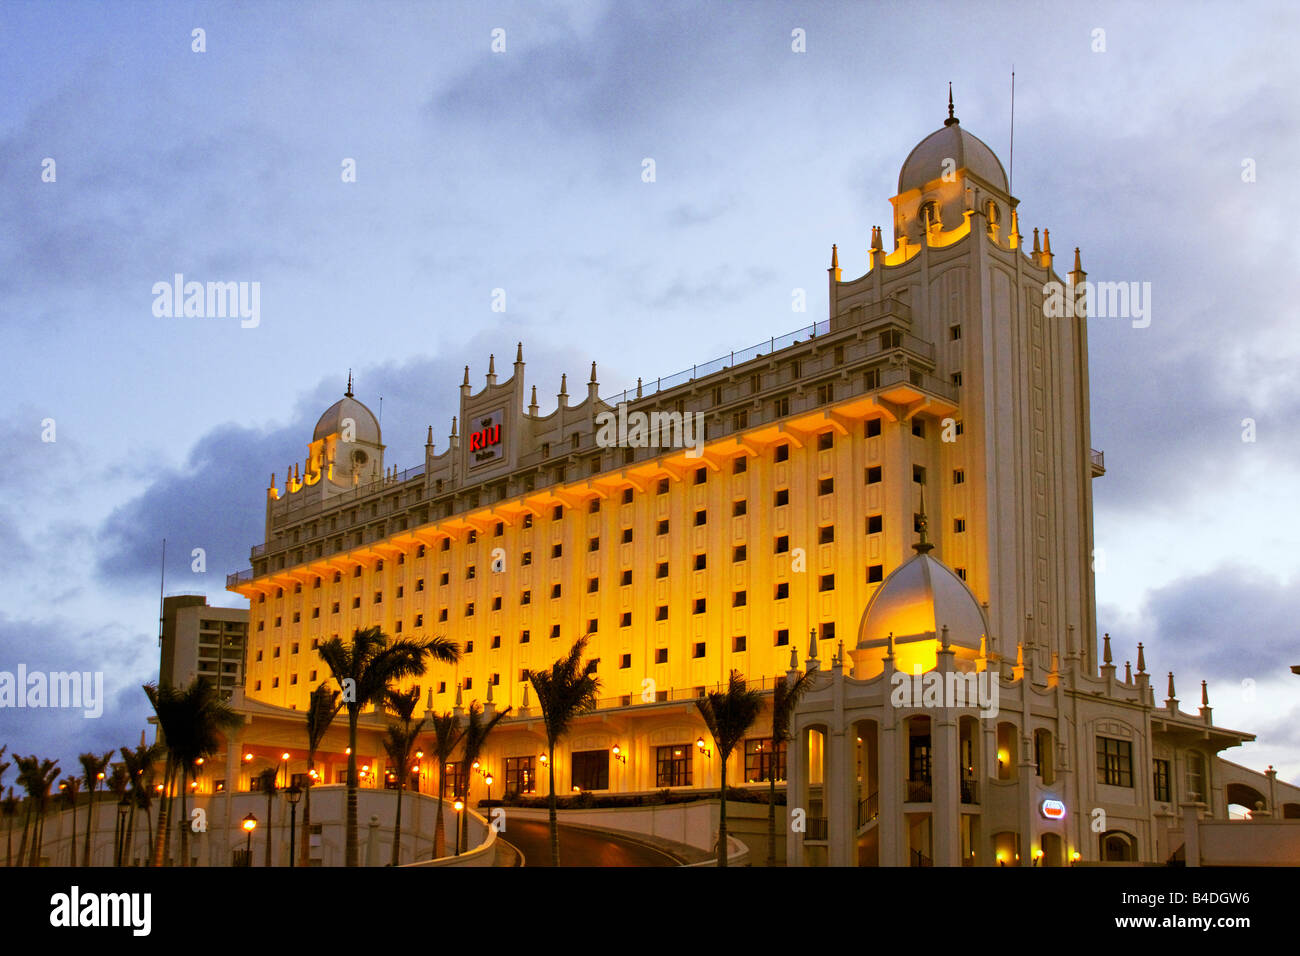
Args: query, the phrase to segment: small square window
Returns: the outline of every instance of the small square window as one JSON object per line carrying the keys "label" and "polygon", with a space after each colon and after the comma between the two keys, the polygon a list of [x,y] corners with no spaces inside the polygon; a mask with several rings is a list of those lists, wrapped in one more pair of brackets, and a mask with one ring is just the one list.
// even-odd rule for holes
{"label": "small square window", "polygon": [[883,566],[878,564],[869,566],[867,570],[867,583],[876,583],[883,580]]}
{"label": "small square window", "polygon": [[786,461],[789,459],[790,451],[790,444],[782,444],[777,446],[776,446],[774,459],[777,463]]}
{"label": "small square window", "polygon": [[598,632],[598,619],[588,619],[587,626],[587,634],[593,634]]}
{"label": "small square window", "polygon": [[952,473],[952,484],[964,484],[964,469],[955,469]]}
{"label": "small square window", "polygon": [[532,551],[526,551],[522,553],[521,562],[521,566],[528,566],[532,564]]}
{"label": "small square window", "polygon": [[633,500],[633,489],[628,488],[623,490],[622,495],[622,504],[630,504]]}
{"label": "small square window", "polygon": [[668,660],[668,648],[655,648],[655,664],[666,664]]}
{"label": "small square window", "polygon": [[589,514],[596,514],[600,512],[601,508],[600,498],[593,498],[589,503]]}
{"label": "small square window", "polygon": [[694,570],[705,570],[707,566],[707,553],[699,553],[694,556]]}
{"label": "small square window", "polygon": [[501,610],[502,604],[502,600],[500,596],[496,596],[493,600],[493,610]]}
{"label": "small square window", "polygon": [[451,542],[450,538],[448,537],[442,539],[441,544],[441,549],[444,553],[450,550]]}
{"label": "small square window", "polygon": [[789,643],[789,633],[788,629],[778,629],[775,634],[775,646],[787,646]]}
{"label": "small square window", "polygon": [[467,541],[469,544],[473,544],[477,542],[477,530],[471,529],[468,533]]}
{"label": "small square window", "polygon": [[599,537],[593,537],[589,539],[589,552],[594,552],[598,551],[600,546]]}
{"label": "small square window", "polygon": [[741,562],[747,560],[747,546],[743,545],[733,547],[733,562]]}
{"label": "small square window", "polygon": [[733,459],[733,474],[741,474],[747,472],[747,456],[741,455]]}
{"label": "small square window", "polygon": [[593,577],[588,579],[588,593],[594,593],[598,591],[599,587],[599,577]]}
{"label": "small square window", "polygon": [[873,466],[867,468],[865,472],[865,484],[871,484],[880,483],[882,480],[882,470],[881,466]]}
{"label": "small square window", "polygon": [[501,640],[500,635],[494,635],[492,638],[491,648],[495,649],[500,648],[501,644]]}
{"label": "small square window", "polygon": [[474,603],[469,601],[466,605],[465,616],[474,616]]}
{"label": "small square window", "polygon": [[827,450],[833,448],[834,444],[834,434],[831,430],[819,434],[817,440],[818,450]]}
{"label": "small square window", "polygon": [[552,520],[561,520],[563,516],[563,505],[554,505],[552,513]]}
{"label": "small square window", "polygon": [[960,340],[962,336],[962,328],[960,324],[955,324],[949,327],[950,340]]}
{"label": "small square window", "polygon": [[918,418],[913,418],[911,425],[911,431],[913,436],[924,438],[925,434],[925,424],[923,420]]}
{"label": "small square window", "polygon": [[924,485],[926,482],[926,470],[924,466],[918,465],[913,465],[912,470],[912,482]]}
{"label": "small square window", "polygon": [[963,533],[965,530],[965,520],[962,518],[955,518],[953,524],[954,533]]}
{"label": "small square window", "polygon": [[620,618],[620,627],[626,628],[631,626],[631,616],[630,612],[623,612]]}
{"label": "small square window", "polygon": [[632,583],[632,571],[629,569],[624,569],[621,574],[620,582],[620,586],[630,586]]}
{"label": "small square window", "polygon": [[551,590],[551,598],[556,599],[561,597],[561,583],[554,583]]}
{"label": "small square window", "polygon": [[669,490],[669,480],[665,478],[659,481],[657,489],[657,494],[662,495],[667,494]]}
{"label": "small square window", "polygon": [[789,503],[789,489],[780,489],[775,492],[774,501],[774,506],[778,507],[786,505]]}
{"label": "small square window", "polygon": [[747,512],[747,500],[741,499],[733,502],[733,516],[744,516]]}
{"label": "small square window", "polygon": [[695,512],[694,521],[694,526],[701,526],[707,523],[707,510],[700,510]]}
{"label": "small square window", "polygon": [[824,496],[833,493],[834,489],[834,481],[833,477],[819,479],[818,486],[818,496]]}
{"label": "small square window", "polygon": [[668,571],[669,567],[668,562],[661,562],[657,564],[656,571],[656,578],[666,578],[668,575]]}
{"label": "small square window", "polygon": [[882,424],[882,419],[878,418],[867,419],[865,426],[865,436],[869,438],[873,437],[877,437],[881,434]]}
{"label": "small square window", "polygon": [[658,521],[656,531],[657,535],[664,535],[669,533],[669,519],[663,519]]}
{"label": "small square window", "polygon": [[693,614],[702,614],[706,612],[706,599],[702,598],[696,598],[694,601],[693,610]]}
{"label": "small square window", "polygon": [[439,622],[446,622],[448,619],[448,609],[444,607],[440,609],[439,616]]}
{"label": "small square window", "polygon": [[474,579],[476,576],[476,568],[473,564],[466,567],[466,579]]}
{"label": "small square window", "polygon": [[562,556],[562,543],[555,543],[552,548],[552,558],[558,558]]}
{"label": "small square window", "polygon": [[950,378],[953,385],[958,387],[962,386],[962,372],[958,371],[951,373]]}
{"label": "small square window", "polygon": [[707,479],[707,468],[703,467],[695,469],[694,476],[694,484],[704,484]]}
{"label": "small square window", "polygon": [[883,532],[883,515],[879,514],[869,515],[866,520],[866,531],[869,535]]}
{"label": "small square window", "polygon": [[631,527],[622,529],[621,538],[622,543],[631,543],[633,539],[633,530]]}
{"label": "small square window", "polygon": [[449,572],[441,572],[440,577],[439,584],[442,586],[449,584]]}
{"label": "small square window", "polygon": [[631,666],[631,653],[623,653],[620,658],[620,669],[629,669]]}
{"label": "small square window", "polygon": [[738,653],[746,651],[747,640],[745,635],[741,635],[737,636],[733,636],[732,647],[733,653]]}
{"label": "small square window", "polygon": [[954,569],[957,575],[961,580],[965,581],[967,577],[967,572],[965,568],[959,567]]}
{"label": "small square window", "polygon": [[818,532],[819,544],[834,543],[834,525],[819,527]]}
{"label": "small square window", "polygon": [[742,607],[747,605],[747,592],[742,590],[733,593],[733,607]]}
{"label": "small square window", "polygon": [[522,527],[525,529],[529,529],[533,527],[533,514],[525,514],[523,518]]}
{"label": "small square window", "polygon": [[696,659],[704,658],[706,655],[706,642],[697,642],[693,644],[693,650],[692,657]]}
{"label": "small square window", "polygon": [[819,591],[823,592],[833,590],[834,586],[835,578],[834,574],[821,575],[819,581]]}
{"label": "small square window", "polygon": [[789,540],[788,536],[779,536],[775,542],[775,553],[780,554],[789,552]]}
{"label": "small square window", "polygon": [[656,621],[666,621],[668,618],[668,607],[665,605],[661,605],[656,607]]}
{"label": "small square window", "polygon": [[550,639],[558,639],[561,633],[560,624],[553,624],[550,633]]}
{"label": "small square window", "polygon": [[775,592],[774,599],[777,600],[787,599],[789,596],[789,582],[781,582],[775,585]]}

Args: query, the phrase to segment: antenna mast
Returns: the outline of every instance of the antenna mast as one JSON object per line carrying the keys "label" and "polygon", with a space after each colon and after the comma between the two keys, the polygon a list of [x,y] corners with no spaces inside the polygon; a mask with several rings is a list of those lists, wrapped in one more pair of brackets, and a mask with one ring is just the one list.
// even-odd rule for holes
{"label": "antenna mast", "polygon": [[160,565],[160,576],[159,635],[158,639],[159,647],[161,647],[163,642],[163,635],[164,615],[163,611],[164,603],[165,557],[165,546],[166,542],[164,537],[162,544],[162,553]]}
{"label": "antenna mast", "polygon": [[1008,188],[1008,193],[1012,192],[1014,173],[1014,79],[1015,75],[1014,70],[1014,64],[1012,64],[1011,81],[1011,129],[1010,136]]}

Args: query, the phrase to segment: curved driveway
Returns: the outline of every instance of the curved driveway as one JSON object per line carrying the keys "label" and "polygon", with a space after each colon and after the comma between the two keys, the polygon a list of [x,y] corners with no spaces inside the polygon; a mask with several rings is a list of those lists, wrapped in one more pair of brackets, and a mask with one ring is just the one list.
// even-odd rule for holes
{"label": "curved driveway", "polygon": [[[680,861],[666,852],[606,831],[597,831],[559,824],[560,861],[562,866],[627,867],[665,867],[682,865]],[[525,866],[551,866],[549,823],[543,821],[521,820],[510,820],[503,838],[517,847],[525,856]]]}

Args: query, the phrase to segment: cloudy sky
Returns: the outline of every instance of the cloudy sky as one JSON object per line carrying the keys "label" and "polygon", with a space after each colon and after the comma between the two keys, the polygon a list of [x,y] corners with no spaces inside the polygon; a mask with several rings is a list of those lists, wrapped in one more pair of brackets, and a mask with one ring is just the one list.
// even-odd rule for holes
{"label": "cloudy sky", "polygon": [[[167,589],[239,606],[223,583],[260,540],[267,478],[302,456],[314,422],[354,370],[359,398],[382,412],[390,465],[419,465],[427,424],[443,447],[465,362],[478,381],[491,351],[508,363],[519,340],[546,410],[565,370],[582,381],[596,359],[604,395],[823,318],[829,246],[838,242],[846,277],[863,273],[872,225],[887,225],[900,162],[944,117],[949,79],[962,123],[1008,160],[1010,70],[1016,69],[1015,187],[1025,228],[1050,227],[1058,255],[1080,245],[1090,279],[1151,283],[1151,325],[1096,319],[1090,325],[1094,447],[1105,450],[1108,474],[1095,482],[1099,619],[1122,663],[1143,640],[1152,672],[1175,670],[1185,707],[1208,679],[1217,722],[1260,737],[1228,758],[1300,779],[1299,641],[1300,551],[1294,545],[1300,465],[1295,174],[1300,67],[1277,50],[1299,19],[1292,5],[986,5],[714,3],[0,4],[0,351],[4,384],[0,408],[0,669],[104,670],[108,705],[98,721],[65,712],[0,711],[0,744],[61,757],[137,741],[148,709],[138,684],[156,676],[159,546],[168,538]],[[152,287],[178,273],[200,281],[258,281],[261,321],[156,317]],[[791,312],[793,288],[808,289],[808,313]],[[206,573],[191,571],[192,549],[206,549]],[[493,289],[506,290],[506,312],[491,311]],[[655,160],[656,182],[642,182],[643,159]],[[792,51],[793,30],[806,32],[806,53]]]}

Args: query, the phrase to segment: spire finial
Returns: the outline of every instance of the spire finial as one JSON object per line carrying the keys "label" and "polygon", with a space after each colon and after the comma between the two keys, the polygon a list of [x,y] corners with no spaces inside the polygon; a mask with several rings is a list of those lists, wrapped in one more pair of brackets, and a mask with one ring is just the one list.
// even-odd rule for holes
{"label": "spire finial", "polygon": [[426,443],[429,447],[433,446],[432,426],[429,424],[427,434]]}
{"label": "spire finial", "polygon": [[1082,273],[1080,251],[1079,247],[1075,247],[1074,254],[1074,263],[1073,272],[1078,273]]}
{"label": "spire finial", "polygon": [[590,382],[595,384],[597,381],[596,366],[596,361],[592,361],[591,367]]}
{"label": "spire finial", "polygon": [[1167,695],[1169,699],[1175,699],[1175,688],[1174,675],[1171,670],[1168,674],[1168,691]]}
{"label": "spire finial", "polygon": [[348,371],[348,377],[347,388],[345,392],[345,397],[353,397],[352,373],[350,368]]}
{"label": "spire finial", "polygon": [[1128,684],[1132,683],[1132,677],[1131,662],[1126,660],[1125,665],[1125,683]]}
{"label": "spire finial", "polygon": [[1103,641],[1103,662],[1108,665],[1112,663],[1112,655],[1109,632],[1104,634]]}
{"label": "spire finial", "polygon": [[517,354],[515,362],[518,364],[523,363],[522,347],[522,343],[521,341],[517,343]]}
{"label": "spire finial", "polygon": [[1144,647],[1142,641],[1137,644],[1138,650],[1137,666],[1139,675],[1145,673],[1146,663],[1145,665]]}
{"label": "spire finial", "polygon": [[918,516],[918,520],[920,540],[912,545],[917,554],[927,554],[934,546],[928,542],[927,533],[928,522],[925,511],[924,494],[924,484],[921,484],[921,490],[920,511]]}
{"label": "spire finial", "polygon": [[833,244],[832,251],[831,268],[835,269],[839,268],[837,250],[837,244]]}
{"label": "spire finial", "polygon": [[488,375],[491,375],[495,374],[495,368],[494,353],[491,353],[489,359],[489,364]]}
{"label": "spire finial", "polygon": [[560,394],[567,395],[567,373],[562,373],[562,378],[561,385]]}
{"label": "spire finial", "polygon": [[952,84],[950,80],[949,85],[948,112],[948,117],[943,125],[948,126],[958,124],[959,120],[954,116],[954,106],[952,92]]}
{"label": "spire finial", "polygon": [[469,366],[465,364],[464,369],[464,376],[462,386],[470,386],[469,375]]}
{"label": "spire finial", "polygon": [[1207,682],[1203,679],[1201,683],[1202,695],[1202,706],[1207,707],[1209,706]]}

